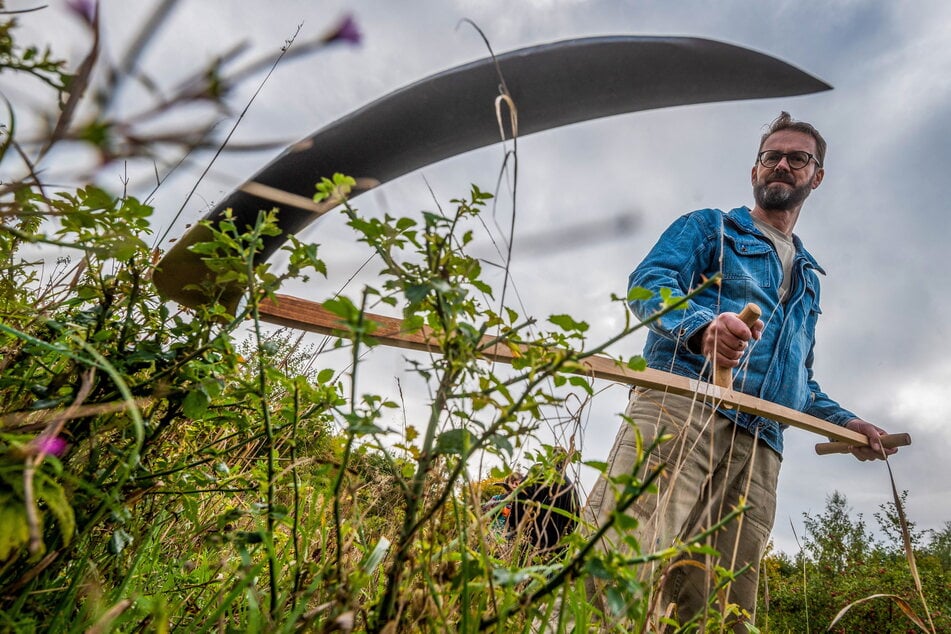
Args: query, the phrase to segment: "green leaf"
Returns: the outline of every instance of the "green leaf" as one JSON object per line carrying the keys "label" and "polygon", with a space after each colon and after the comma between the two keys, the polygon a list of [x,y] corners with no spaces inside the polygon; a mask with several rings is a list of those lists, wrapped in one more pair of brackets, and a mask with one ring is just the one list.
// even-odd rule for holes
{"label": "green leaf", "polygon": [[655,294],[651,291],[642,287],[633,287],[628,291],[627,298],[628,301],[645,301],[651,299]]}
{"label": "green leaf", "polygon": [[548,321],[558,326],[564,330],[569,332],[573,331],[584,332],[589,329],[589,325],[585,322],[580,322],[576,321],[570,316],[565,314],[549,316]]}
{"label": "green leaf", "polygon": [[316,185],[317,192],[313,198],[315,202],[320,202],[327,199],[343,199],[349,194],[356,181],[352,177],[346,176],[340,173],[335,173],[332,179],[322,178],[321,182]]}
{"label": "green leaf", "polygon": [[264,537],[260,531],[237,531],[232,535],[232,540],[236,543],[245,545],[263,543]]}
{"label": "green leaf", "polygon": [[410,333],[414,333],[420,331],[424,325],[425,321],[422,315],[414,314],[404,318],[401,328],[403,332]]}
{"label": "green leaf", "polygon": [[112,195],[99,188],[90,186],[80,191],[81,198],[84,206],[91,210],[99,210],[110,209],[114,206],[115,200]]}
{"label": "green leaf", "polygon": [[338,296],[327,300],[323,303],[323,307],[346,322],[350,323],[354,323],[358,320],[359,314],[359,310],[355,304],[348,298],[343,296]]}
{"label": "green leaf", "polygon": [[595,558],[590,559],[585,563],[584,570],[586,573],[597,578],[603,579],[607,579],[611,578],[611,574],[604,565],[603,561],[599,558],[595,557]]}
{"label": "green leaf", "polygon": [[144,243],[137,239],[133,238],[117,239],[111,246],[108,254],[119,260],[127,260],[133,257],[140,249],[144,248]]}
{"label": "green leaf", "polygon": [[499,434],[493,434],[489,439],[490,444],[496,448],[510,455],[514,453],[514,448],[508,438]]}
{"label": "green leaf", "polygon": [[354,217],[348,223],[354,230],[361,234],[367,239],[378,239],[383,233],[383,225],[377,221],[369,220],[365,220],[360,218]]}
{"label": "green leaf", "polygon": [[432,285],[425,283],[421,284],[411,284],[406,286],[404,293],[408,302],[412,305],[420,304],[426,297],[432,289]]}
{"label": "green leaf", "polygon": [[385,430],[374,424],[362,420],[347,427],[347,432],[356,435],[364,435],[381,434],[385,433]]}
{"label": "green leaf", "polygon": [[583,464],[592,468],[596,470],[601,473],[606,472],[608,467],[608,463],[603,461],[583,461]]}
{"label": "green leaf", "polygon": [[436,440],[436,452],[444,454],[456,454],[461,455],[465,453],[474,446],[475,438],[473,434],[465,429],[451,429],[439,434]]}
{"label": "green leaf", "polygon": [[610,613],[614,615],[620,615],[624,613],[627,602],[625,598],[619,590],[615,586],[611,586],[605,589],[605,596]]}
{"label": "green leaf", "polygon": [[398,219],[396,223],[396,228],[401,232],[406,230],[417,225],[416,221],[407,217],[403,217]]}
{"label": "green leaf", "polygon": [[635,518],[625,513],[616,513],[615,518],[615,525],[619,531],[633,531],[638,527],[639,523]]}
{"label": "green leaf", "polygon": [[191,390],[186,396],[183,403],[183,412],[185,416],[194,420],[201,420],[210,405],[210,399],[203,387]]}
{"label": "green leaf", "polygon": [[9,496],[0,496],[0,561],[6,561],[13,553],[26,546],[29,540],[29,530],[25,507],[15,501]]}
{"label": "green leaf", "polygon": [[438,226],[445,219],[442,215],[428,211],[423,210],[422,214],[425,221],[425,225],[428,227]]}
{"label": "green leaf", "polygon": [[58,522],[64,545],[69,545],[75,529],[75,518],[73,509],[65,491],[59,483],[49,478],[44,478],[38,483],[37,492],[37,497],[44,502],[49,510]]}
{"label": "green leaf", "polygon": [[679,294],[673,289],[665,287],[659,291],[662,300],[661,309],[686,310],[688,304],[685,300],[684,296]]}
{"label": "green leaf", "polygon": [[567,379],[571,385],[584,389],[589,395],[593,394],[593,389],[589,381],[586,377],[578,376],[572,376]]}
{"label": "green leaf", "polygon": [[224,381],[214,377],[210,377],[203,380],[201,384],[202,385],[202,389],[211,399],[221,395],[224,388]]}
{"label": "green leaf", "polygon": [[647,362],[645,358],[639,355],[637,355],[628,360],[626,366],[630,369],[636,371],[644,371],[647,367]]}
{"label": "green leaf", "polygon": [[478,279],[473,279],[469,281],[475,288],[486,295],[490,297],[494,297],[492,287],[486,283]]}
{"label": "green leaf", "polygon": [[332,380],[335,374],[335,370],[331,368],[325,368],[318,373],[317,378],[317,382],[320,384],[325,384]]}
{"label": "green leaf", "polygon": [[368,574],[373,572],[377,568],[384,558],[386,553],[392,543],[384,537],[381,537],[374,548],[361,563],[361,568],[363,572]]}

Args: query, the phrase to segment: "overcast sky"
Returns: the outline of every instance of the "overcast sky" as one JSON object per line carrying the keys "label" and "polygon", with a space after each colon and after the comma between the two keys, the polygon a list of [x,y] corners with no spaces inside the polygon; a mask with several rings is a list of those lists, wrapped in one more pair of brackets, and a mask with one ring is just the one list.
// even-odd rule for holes
{"label": "overcast sky", "polygon": [[[182,0],[146,52],[141,65],[164,87],[242,41],[252,47],[244,59],[276,50],[301,26],[300,40],[318,36],[350,11],[363,35],[360,46],[342,45],[280,66],[262,90],[235,135],[236,141],[297,140],[392,90],[452,66],[485,57],[484,43],[463,18],[477,22],[497,52],[564,39],[600,35],[686,35],[720,40],[773,55],[828,82],[835,90],[808,96],[690,106],[613,117],[529,136],[519,142],[518,212],[512,276],[525,310],[538,317],[567,312],[591,322],[594,342],[615,332],[624,319],[609,295],[624,293],[627,276],[664,228],[680,214],[697,208],[751,205],[750,170],[762,128],[782,110],[815,124],[829,141],[825,181],[807,202],[795,231],[826,270],[817,355],[817,377],[828,394],[889,431],[911,433],[915,442],[891,460],[898,488],[909,490],[908,515],[921,528],[938,528],[951,519],[949,413],[951,280],[936,270],[948,251],[949,219],[946,199],[951,113],[951,4],[938,0],[914,2],[820,0],[762,2],[522,0],[358,1],[354,2]],[[815,456],[813,435],[788,430],[774,538],[787,553],[796,550],[790,523],[803,535],[802,513],[820,513],[829,494],[838,489],[873,527],[873,513],[891,498],[885,465],[861,463],[848,456]],[[355,201],[366,213],[407,213],[434,206],[430,186],[441,205],[466,192],[470,183],[494,189],[503,153],[498,146],[472,152],[398,179]],[[169,235],[174,236],[278,153],[273,151],[219,159]],[[600,385],[604,389],[584,416],[579,439],[585,460],[605,459],[627,399],[624,387]],[[58,1],[48,11],[24,17],[34,36],[48,39],[78,63],[89,38]],[[328,245],[324,253],[339,279],[347,279],[364,257],[339,219],[325,217],[301,237]],[[102,4],[106,54],[118,59],[155,3],[112,1]],[[195,166],[168,180],[154,197],[159,228],[166,228],[198,173]],[[370,363],[390,389],[404,366],[401,353],[381,353]],[[333,282],[288,291],[321,300],[334,292]],[[638,353],[643,340],[633,337],[613,351],[625,355]],[[99,180],[119,191],[119,169],[99,175]],[[150,168],[135,173],[141,193],[149,190]],[[233,102],[239,112],[255,85],[251,85]],[[507,225],[510,207],[498,211],[500,224]],[[34,3],[12,0],[7,8],[24,8]],[[593,475],[585,470],[581,483],[589,487]]]}

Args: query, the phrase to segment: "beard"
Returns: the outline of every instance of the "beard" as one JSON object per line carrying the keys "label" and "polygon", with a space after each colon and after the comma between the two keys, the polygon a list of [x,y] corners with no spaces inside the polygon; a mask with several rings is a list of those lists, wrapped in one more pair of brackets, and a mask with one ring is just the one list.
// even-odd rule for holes
{"label": "beard", "polygon": [[775,178],[769,181],[762,181],[753,186],[754,200],[762,209],[770,211],[784,211],[789,210],[802,204],[811,192],[811,185],[807,183],[799,187],[785,187],[775,183],[789,183],[785,179]]}

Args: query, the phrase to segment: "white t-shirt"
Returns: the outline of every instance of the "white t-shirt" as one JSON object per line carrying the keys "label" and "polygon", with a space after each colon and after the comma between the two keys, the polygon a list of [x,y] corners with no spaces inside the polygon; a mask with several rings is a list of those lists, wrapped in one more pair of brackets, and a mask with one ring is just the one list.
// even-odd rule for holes
{"label": "white t-shirt", "polygon": [[787,298],[790,289],[791,281],[791,271],[796,252],[795,244],[792,239],[771,225],[757,218],[753,218],[755,225],[772,243],[781,261],[783,274],[782,281],[780,287],[780,300],[784,302]]}

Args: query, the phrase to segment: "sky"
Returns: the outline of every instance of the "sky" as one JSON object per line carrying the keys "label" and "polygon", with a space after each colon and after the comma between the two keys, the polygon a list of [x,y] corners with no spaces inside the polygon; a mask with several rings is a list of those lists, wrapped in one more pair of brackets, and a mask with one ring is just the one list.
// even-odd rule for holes
{"label": "sky", "polygon": [[[948,250],[947,168],[951,162],[951,4],[937,0],[906,2],[845,0],[747,1],[455,0],[320,2],[307,1],[181,0],[154,36],[139,65],[160,87],[168,87],[238,43],[248,46],[240,61],[276,53],[299,28],[298,42],[317,37],[351,13],[363,37],[358,46],[340,45],[278,65],[235,129],[234,142],[294,142],[377,98],[428,75],[487,56],[485,44],[464,18],[479,26],[497,53],[565,39],[603,35],[693,36],[734,44],[775,56],[831,84],[834,90],[804,96],[688,106],[616,116],[536,134],[519,140],[516,227],[511,274],[523,313],[540,317],[565,312],[591,323],[591,341],[607,338],[623,325],[624,313],[609,297],[625,293],[627,276],[670,222],[685,212],[704,207],[727,209],[752,203],[749,175],[761,132],[782,109],[817,126],[829,143],[825,180],[807,201],[795,231],[825,270],[815,372],[824,390],[851,410],[891,432],[910,432],[914,442],[890,460],[897,488],[908,491],[907,514],[919,529],[940,528],[950,520],[951,437],[948,433],[951,323],[951,280],[934,273]],[[873,514],[892,497],[884,463],[861,463],[848,456],[816,456],[813,435],[790,428],[787,433],[774,537],[778,549],[794,553],[804,513],[819,514],[832,491],[840,491],[873,528]],[[173,237],[277,155],[280,148],[217,158],[193,195],[188,193],[211,154],[197,154],[153,192],[155,166],[130,166],[130,191],[151,196],[157,226]],[[497,144],[408,174],[354,201],[365,214],[410,213],[465,194],[472,182],[491,192],[496,186],[504,150]],[[339,217],[326,216],[299,237],[320,243],[333,272],[330,280],[289,288],[287,292],[319,300],[327,297],[363,263],[364,255]],[[627,400],[625,387],[599,383],[597,399],[581,412],[576,441],[585,460],[604,460]],[[80,22],[57,0],[46,10],[21,18],[29,33],[78,63],[90,41]],[[157,2],[107,0],[101,5],[105,55],[119,60]],[[367,365],[385,391],[405,378],[405,352],[377,351]],[[234,114],[240,113],[264,78],[259,74],[232,96]],[[111,165],[95,178],[119,192],[125,168]],[[610,350],[617,355],[637,355],[644,339],[634,335]],[[118,106],[132,112],[143,95],[131,89]],[[500,204],[494,224],[508,226],[512,207]],[[584,468],[579,475],[583,488],[591,487],[594,471]],[[221,116],[222,132],[235,126],[235,116]],[[27,8],[35,3],[11,0],[7,9]],[[542,431],[563,439],[565,428]]]}

